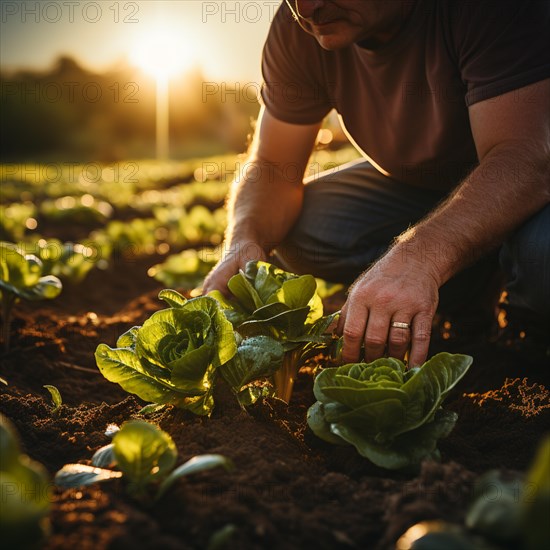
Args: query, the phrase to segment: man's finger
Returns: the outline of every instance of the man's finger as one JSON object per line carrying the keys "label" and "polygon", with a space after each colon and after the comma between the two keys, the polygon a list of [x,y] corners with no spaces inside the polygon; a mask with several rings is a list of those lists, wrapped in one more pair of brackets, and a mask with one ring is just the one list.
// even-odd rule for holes
{"label": "man's finger", "polygon": [[227,286],[229,279],[238,272],[238,265],[233,261],[227,259],[219,262],[210,272],[206,277],[203,284],[203,293],[207,293],[212,290],[218,290],[227,297],[232,296]]}
{"label": "man's finger", "polygon": [[[411,338],[411,327],[394,326],[390,323],[388,346],[388,356],[403,360],[406,353],[410,346]],[[405,323],[411,325],[410,320],[412,316],[409,314],[397,313],[392,316],[392,322],[401,323]]]}
{"label": "man's finger", "polygon": [[421,366],[426,360],[428,354],[431,332],[432,320],[433,316],[425,313],[419,313],[414,318],[412,322],[412,340],[411,351],[409,359],[409,366],[414,367]]}
{"label": "man's finger", "polygon": [[369,315],[368,311],[364,306],[351,304],[347,309],[347,311],[342,332],[343,336],[342,362],[347,363],[356,362],[360,360],[360,352]]}
{"label": "man's finger", "polygon": [[336,331],[335,331],[338,335],[342,335],[343,333],[345,322],[347,315],[347,301],[342,308],[337,322]]}
{"label": "man's finger", "polygon": [[375,315],[372,311],[366,328],[365,339],[365,361],[370,362],[383,356],[387,344],[390,321],[389,317],[384,313],[378,313]]}

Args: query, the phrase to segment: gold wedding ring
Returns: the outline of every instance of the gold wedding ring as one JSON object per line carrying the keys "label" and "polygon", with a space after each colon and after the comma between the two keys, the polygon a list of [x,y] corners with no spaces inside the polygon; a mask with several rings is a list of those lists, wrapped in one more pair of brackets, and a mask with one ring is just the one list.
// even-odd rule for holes
{"label": "gold wedding ring", "polygon": [[395,321],[391,323],[391,327],[395,328],[410,329],[410,324],[405,322],[399,322]]}

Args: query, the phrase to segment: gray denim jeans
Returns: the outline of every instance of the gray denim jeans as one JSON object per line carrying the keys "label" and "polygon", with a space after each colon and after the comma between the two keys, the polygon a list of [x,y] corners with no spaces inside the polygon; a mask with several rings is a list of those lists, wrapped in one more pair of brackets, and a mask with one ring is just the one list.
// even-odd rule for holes
{"label": "gray denim jeans", "polygon": [[[275,261],[290,272],[310,273],[329,281],[349,284],[387,250],[393,239],[432,210],[448,193],[413,187],[382,175],[367,162],[360,159],[306,181],[304,201],[301,216],[285,240],[274,253]],[[449,310],[462,309],[466,303],[474,306],[487,291],[500,266],[507,282],[510,303],[533,310],[545,317],[550,317],[550,206],[547,206],[523,225],[501,249],[482,258],[447,282],[440,291],[440,307]],[[440,253],[445,253],[445,244],[441,243]]]}

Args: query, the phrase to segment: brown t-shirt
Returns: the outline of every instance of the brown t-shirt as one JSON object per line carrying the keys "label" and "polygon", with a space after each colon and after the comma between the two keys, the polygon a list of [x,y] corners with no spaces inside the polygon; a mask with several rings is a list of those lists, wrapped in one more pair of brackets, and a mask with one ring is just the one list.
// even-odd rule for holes
{"label": "brown t-shirt", "polygon": [[418,186],[446,190],[456,185],[478,161],[468,116],[468,106],[500,95],[550,77],[550,1],[530,0],[418,0],[408,19],[394,39],[376,50],[365,49],[360,43],[335,51],[327,51],[293,19],[290,9],[284,1],[276,14],[264,48],[262,67],[263,75],[262,102],[275,118],[293,124],[311,124],[321,121],[332,108],[336,109],[351,139],[376,167],[395,179]]}

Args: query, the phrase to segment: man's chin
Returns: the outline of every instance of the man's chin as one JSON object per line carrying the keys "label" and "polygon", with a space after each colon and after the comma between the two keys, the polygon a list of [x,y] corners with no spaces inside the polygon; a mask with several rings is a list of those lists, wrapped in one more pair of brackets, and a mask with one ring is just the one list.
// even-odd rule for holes
{"label": "man's chin", "polygon": [[320,35],[318,34],[314,34],[315,38],[323,49],[331,51],[341,49],[347,47],[353,43],[341,36],[329,34]]}
{"label": "man's chin", "polygon": [[350,34],[345,27],[343,28],[341,21],[336,21],[332,23],[328,23],[321,26],[316,26],[302,20],[298,21],[304,31],[313,36],[324,49],[329,50],[335,50],[347,47],[354,43],[355,39]]}

